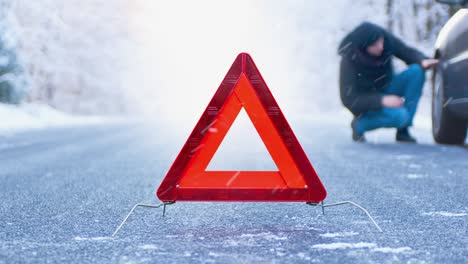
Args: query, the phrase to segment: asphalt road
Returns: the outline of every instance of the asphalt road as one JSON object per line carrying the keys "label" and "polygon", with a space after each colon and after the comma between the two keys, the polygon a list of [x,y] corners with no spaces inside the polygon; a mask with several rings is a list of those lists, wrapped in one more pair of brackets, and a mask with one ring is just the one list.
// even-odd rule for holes
{"label": "asphalt road", "polygon": [[[0,135],[0,263],[48,262],[101,263],[111,262],[126,263],[184,262],[261,263],[316,263],[468,263],[468,147],[438,146],[428,142],[421,144],[395,144],[389,133],[382,136],[371,135],[371,144],[351,143],[348,125],[294,123],[293,128],[328,191],[327,203],[348,200],[356,202],[367,208],[385,232],[380,233],[362,212],[349,206],[327,208],[325,216],[319,208],[298,203],[178,203],[168,206],[166,218],[162,218],[162,210],[139,208],[115,238],[109,237],[134,204],[139,202],[156,203],[155,191],[184,142],[189,131],[182,137],[172,137],[167,133],[135,124],[121,124],[40,130],[11,135]],[[243,162],[249,167],[266,161],[250,158]]]}

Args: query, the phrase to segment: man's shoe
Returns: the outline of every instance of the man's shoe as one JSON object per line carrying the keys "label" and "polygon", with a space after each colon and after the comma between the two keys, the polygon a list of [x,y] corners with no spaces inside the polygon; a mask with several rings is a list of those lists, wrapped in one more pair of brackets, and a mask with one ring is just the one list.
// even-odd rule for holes
{"label": "man's shoe", "polygon": [[356,125],[356,118],[353,118],[352,122],[351,123],[352,133],[352,137],[353,141],[358,142],[366,142],[366,140],[364,136],[364,133],[361,133],[357,132]]}
{"label": "man's shoe", "polygon": [[409,134],[408,128],[404,128],[402,129],[398,129],[396,135],[396,141],[410,143],[415,143],[417,142],[416,139]]}

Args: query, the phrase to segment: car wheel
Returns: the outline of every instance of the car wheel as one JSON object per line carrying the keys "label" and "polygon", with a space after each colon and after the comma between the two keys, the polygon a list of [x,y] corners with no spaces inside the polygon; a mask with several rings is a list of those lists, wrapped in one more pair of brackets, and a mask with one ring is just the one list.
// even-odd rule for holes
{"label": "car wheel", "polygon": [[432,99],[432,130],[434,139],[437,143],[448,144],[464,144],[466,136],[466,127],[465,123],[457,119],[451,115],[446,106],[448,98],[445,95],[445,83],[442,70],[438,67],[434,72],[433,80]]}

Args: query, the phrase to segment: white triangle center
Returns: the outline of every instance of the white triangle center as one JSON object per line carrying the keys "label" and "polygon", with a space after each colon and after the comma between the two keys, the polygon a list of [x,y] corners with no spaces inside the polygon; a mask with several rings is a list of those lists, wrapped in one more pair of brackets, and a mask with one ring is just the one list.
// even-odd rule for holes
{"label": "white triangle center", "polygon": [[278,171],[277,167],[270,155],[258,133],[244,109],[243,107],[208,166],[207,171],[219,170],[226,171]]}

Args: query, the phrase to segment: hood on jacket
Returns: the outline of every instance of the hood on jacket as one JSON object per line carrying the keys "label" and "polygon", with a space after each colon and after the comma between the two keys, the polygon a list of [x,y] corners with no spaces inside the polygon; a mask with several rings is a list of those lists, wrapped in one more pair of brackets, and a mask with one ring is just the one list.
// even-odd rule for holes
{"label": "hood on jacket", "polygon": [[385,30],[379,26],[369,22],[363,22],[345,37],[341,42],[339,46],[338,53],[342,56],[346,56],[351,54],[358,50],[362,52],[366,52],[366,48],[371,45],[375,43],[379,38],[385,37]]}

